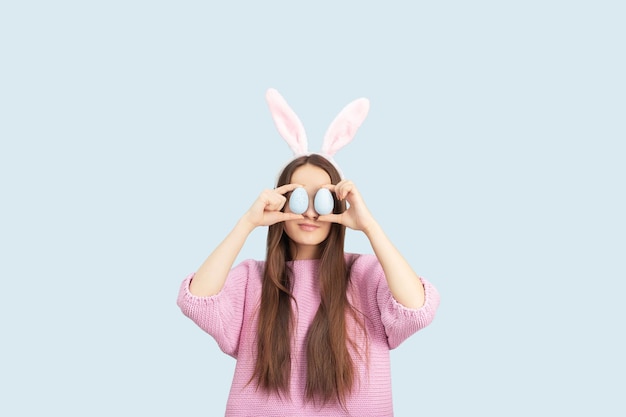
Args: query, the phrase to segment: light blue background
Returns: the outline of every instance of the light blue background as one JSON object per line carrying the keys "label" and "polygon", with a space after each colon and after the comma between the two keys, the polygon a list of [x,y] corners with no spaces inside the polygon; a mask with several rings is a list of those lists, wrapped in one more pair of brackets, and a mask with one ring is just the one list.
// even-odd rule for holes
{"label": "light blue background", "polygon": [[[290,152],[274,128],[263,96],[268,86],[279,89],[306,124],[312,150],[320,149],[323,132],[337,112],[352,99],[366,95],[372,102],[370,114],[352,143],[336,156],[345,173],[357,183],[372,212],[418,273],[433,281],[444,297],[435,323],[392,352],[394,402],[397,416],[621,416],[625,415],[624,306],[626,242],[624,190],[626,123],[625,7],[618,1],[566,1],[322,2],[125,1],[4,1],[0,6],[0,161],[1,207],[0,320],[2,335],[0,363],[0,414],[4,416],[138,416],[223,415],[234,363],[174,305],[179,283],[206,258],[263,188],[270,187]],[[264,257],[265,230],[254,231],[238,259]],[[348,234],[349,251],[372,252],[367,241],[356,232]]]}

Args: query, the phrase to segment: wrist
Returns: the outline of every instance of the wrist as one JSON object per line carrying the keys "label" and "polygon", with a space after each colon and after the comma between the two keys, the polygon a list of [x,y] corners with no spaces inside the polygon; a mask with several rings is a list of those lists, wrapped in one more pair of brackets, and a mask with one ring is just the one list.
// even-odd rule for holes
{"label": "wrist", "polygon": [[257,225],[252,222],[248,217],[247,214],[240,218],[235,227],[248,234],[252,232],[257,226]]}
{"label": "wrist", "polygon": [[363,233],[371,240],[373,238],[378,234],[382,232],[382,230],[380,226],[377,222],[373,220],[373,221],[366,225],[362,228]]}

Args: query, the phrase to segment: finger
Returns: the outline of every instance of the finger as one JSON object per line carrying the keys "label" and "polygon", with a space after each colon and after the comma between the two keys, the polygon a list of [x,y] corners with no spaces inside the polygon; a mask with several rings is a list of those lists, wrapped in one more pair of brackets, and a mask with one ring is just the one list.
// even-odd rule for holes
{"label": "finger", "polygon": [[351,192],[356,191],[355,188],[354,183],[348,180],[344,180],[337,184],[335,191],[335,193],[340,200],[345,200]]}
{"label": "finger", "polygon": [[324,222],[336,223],[343,224],[342,221],[343,217],[342,214],[330,214],[326,215],[322,215],[318,216],[317,221]]}
{"label": "finger", "polygon": [[282,195],[295,189],[299,187],[304,187],[300,184],[294,184],[296,183],[292,184],[286,184],[276,188],[275,189],[274,191]]}
{"label": "finger", "polygon": [[286,200],[287,199],[283,196],[274,192],[273,190],[265,190],[260,196],[258,200],[262,203],[264,210],[272,211],[276,210],[280,210],[283,206]]}
{"label": "finger", "polygon": [[270,211],[281,211],[284,206],[286,202],[286,198],[284,196],[280,195],[275,195],[266,203],[265,210]]}
{"label": "finger", "polygon": [[301,220],[305,218],[303,217],[305,216],[292,213],[276,212],[270,212],[272,213],[268,213],[269,224],[273,224],[291,220]]}
{"label": "finger", "polygon": [[271,204],[272,199],[271,196],[270,191],[264,190],[258,197],[254,202],[253,205],[256,209],[265,210],[268,205]]}
{"label": "finger", "polygon": [[280,213],[281,221],[296,220],[300,220],[304,219],[304,215],[300,214],[290,213],[286,213],[282,212]]}

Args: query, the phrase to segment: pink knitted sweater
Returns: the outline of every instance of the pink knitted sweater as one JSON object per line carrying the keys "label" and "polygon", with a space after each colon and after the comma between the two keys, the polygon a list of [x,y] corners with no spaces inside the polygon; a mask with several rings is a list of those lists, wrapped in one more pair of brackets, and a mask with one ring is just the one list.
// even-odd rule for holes
{"label": "pink knitted sweater", "polygon": [[[257,390],[254,381],[248,384],[254,369],[256,344],[255,335],[256,322],[255,313],[259,303],[264,262],[247,259],[232,269],[221,292],[211,297],[197,297],[188,292],[193,273],[182,282],[178,298],[178,304],[183,313],[214,338],[223,351],[237,359],[234,376],[226,409],[226,416],[238,417],[249,416],[329,416],[380,417],[393,415],[389,349],[395,348],[409,336],[428,325],[433,319],[439,304],[439,295],[434,286],[422,278],[426,294],[425,303],[420,309],[408,309],[394,299],[388,287],[382,268],[374,255],[346,254],[346,262],[352,263],[349,299],[364,315],[369,347],[368,358],[352,354],[358,379],[344,410],[340,405],[332,404],[321,407],[305,401],[304,392],[306,377],[306,333],[319,305],[318,272],[319,260],[301,260],[288,262],[293,271],[293,295],[298,303],[293,306],[297,321],[293,338],[290,395],[283,398]],[[354,332],[353,336],[359,345],[364,346],[363,332]]]}

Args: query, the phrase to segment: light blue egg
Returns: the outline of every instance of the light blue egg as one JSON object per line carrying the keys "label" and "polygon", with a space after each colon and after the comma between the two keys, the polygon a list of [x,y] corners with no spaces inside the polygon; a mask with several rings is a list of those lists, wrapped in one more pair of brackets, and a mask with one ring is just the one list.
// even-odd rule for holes
{"label": "light blue egg", "polygon": [[321,215],[326,215],[332,213],[334,208],[334,200],[332,195],[330,191],[326,188],[322,188],[317,191],[315,196],[314,203],[314,207],[316,212]]}
{"label": "light blue egg", "polygon": [[300,186],[292,191],[291,195],[289,199],[289,205],[290,211],[296,214],[302,214],[307,211],[309,204],[309,200],[308,195],[305,189]]}

